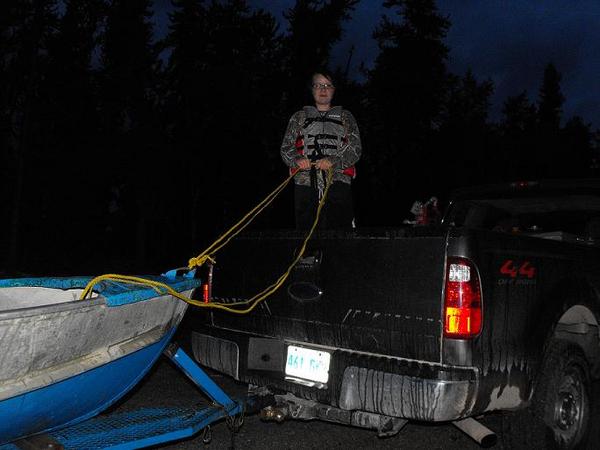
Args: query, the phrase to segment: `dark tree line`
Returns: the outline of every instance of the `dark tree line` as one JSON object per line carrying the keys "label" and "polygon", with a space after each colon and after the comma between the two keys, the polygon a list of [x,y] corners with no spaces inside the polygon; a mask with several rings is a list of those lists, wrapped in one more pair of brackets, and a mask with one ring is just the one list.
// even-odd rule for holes
{"label": "dark tree line", "polygon": [[[535,102],[525,92],[505,100],[502,120],[493,124],[488,116],[494,86],[490,80],[477,80],[473,73],[453,74],[447,69],[448,48],[444,41],[452,23],[438,11],[434,0],[387,0],[387,12],[373,33],[380,51],[372,68],[363,68],[364,82],[349,76],[346,63],[332,64],[331,52],[359,0],[298,0],[285,15],[285,30],[270,13],[252,9],[246,0],[173,0],[167,35],[156,40],[152,0],[8,0],[0,3],[0,163],[2,224],[0,270],[47,274],[104,271],[155,271],[183,264],[232,224],[282,181],[287,173],[279,158],[279,145],[290,114],[310,100],[307,79],[314,70],[325,67],[334,72],[338,81],[337,101],[355,113],[363,136],[364,154],[354,186],[359,226],[397,225],[407,218],[412,201],[435,195],[443,200],[451,188],[476,183],[521,179],[595,176],[599,133],[580,117],[563,118],[560,74],[550,61],[541,77]],[[256,227],[275,228],[292,226],[291,189],[257,221]]]}

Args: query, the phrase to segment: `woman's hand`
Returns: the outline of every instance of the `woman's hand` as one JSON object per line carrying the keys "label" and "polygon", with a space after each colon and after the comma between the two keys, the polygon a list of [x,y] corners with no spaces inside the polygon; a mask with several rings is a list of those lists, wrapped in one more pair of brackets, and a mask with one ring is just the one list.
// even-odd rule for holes
{"label": "woman's hand", "polygon": [[300,170],[308,170],[311,168],[311,164],[309,159],[305,157],[304,157],[296,159],[296,163],[297,165]]}
{"label": "woman's hand", "polygon": [[330,160],[326,158],[321,158],[323,159],[318,160],[315,162],[315,166],[317,169],[326,171],[330,169],[331,168],[333,164]]}

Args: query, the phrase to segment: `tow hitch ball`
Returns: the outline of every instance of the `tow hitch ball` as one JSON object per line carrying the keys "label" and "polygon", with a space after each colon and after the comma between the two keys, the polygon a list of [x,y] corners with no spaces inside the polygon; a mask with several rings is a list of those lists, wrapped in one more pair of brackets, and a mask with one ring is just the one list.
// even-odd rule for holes
{"label": "tow hitch ball", "polygon": [[[473,418],[467,418],[451,422],[454,425],[483,447],[487,448],[495,445],[497,441],[497,435],[491,430]],[[286,403],[273,406],[268,406],[260,410],[259,414],[260,420],[269,421],[282,422],[291,416],[290,409]],[[406,420],[396,419],[401,420],[402,424],[388,434],[391,435],[396,434],[406,422]],[[302,414],[293,414],[294,418],[301,418]],[[352,421],[354,425],[361,425]],[[316,418],[316,414],[310,418]],[[384,432],[383,436],[388,435]],[[370,428],[368,425],[366,428]]]}
{"label": "tow hitch ball", "polygon": [[260,419],[266,421],[275,421],[280,423],[284,421],[288,417],[289,413],[287,406],[267,406],[260,411],[259,416]]}

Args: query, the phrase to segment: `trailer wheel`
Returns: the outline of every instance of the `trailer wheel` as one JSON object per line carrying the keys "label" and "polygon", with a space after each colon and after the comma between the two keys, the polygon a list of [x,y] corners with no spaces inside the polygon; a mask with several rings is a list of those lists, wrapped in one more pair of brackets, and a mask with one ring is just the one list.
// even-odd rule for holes
{"label": "trailer wheel", "polygon": [[545,428],[546,440],[550,448],[573,449],[584,447],[589,433],[589,419],[591,412],[591,385],[589,367],[584,355],[580,348],[574,344],[563,340],[552,340],[547,348],[540,372],[540,377],[533,398],[533,415]]}

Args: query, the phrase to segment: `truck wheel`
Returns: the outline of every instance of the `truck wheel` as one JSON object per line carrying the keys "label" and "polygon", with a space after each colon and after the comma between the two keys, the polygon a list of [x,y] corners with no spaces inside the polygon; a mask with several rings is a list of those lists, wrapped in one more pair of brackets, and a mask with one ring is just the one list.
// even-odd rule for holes
{"label": "truck wheel", "polygon": [[584,447],[589,433],[589,419],[591,412],[591,384],[588,364],[583,353],[579,347],[572,343],[562,340],[553,340],[548,347],[541,368],[539,381],[534,393],[533,402],[533,415],[545,428],[545,435],[549,448],[572,449]]}

